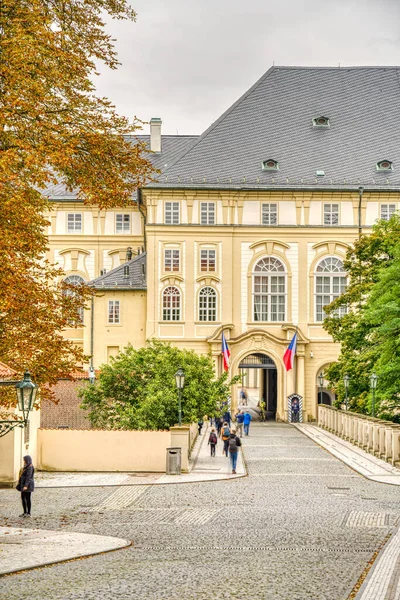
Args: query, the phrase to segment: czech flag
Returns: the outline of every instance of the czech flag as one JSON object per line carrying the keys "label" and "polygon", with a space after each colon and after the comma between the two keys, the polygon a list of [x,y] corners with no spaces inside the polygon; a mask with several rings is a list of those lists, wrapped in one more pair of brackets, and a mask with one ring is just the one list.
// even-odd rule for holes
{"label": "czech flag", "polygon": [[291,370],[293,367],[295,354],[296,354],[297,337],[297,333],[295,333],[290,343],[288,348],[286,350],[283,357],[283,361],[287,371]]}
{"label": "czech flag", "polygon": [[231,354],[224,335],[224,333],[222,330],[222,347],[223,363],[224,371],[228,371],[229,369],[229,362],[230,356]]}

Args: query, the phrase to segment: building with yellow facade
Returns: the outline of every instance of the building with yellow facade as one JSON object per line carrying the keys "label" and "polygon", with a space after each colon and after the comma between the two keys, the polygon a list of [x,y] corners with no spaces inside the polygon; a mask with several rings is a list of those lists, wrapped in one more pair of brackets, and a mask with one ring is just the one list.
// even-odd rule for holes
{"label": "building with yellow facade", "polygon": [[[231,351],[231,374],[244,373],[244,386],[257,389],[271,418],[287,419],[288,398],[294,391],[303,398],[303,419],[315,417],[319,391],[323,391],[326,403],[332,396],[328,389],[319,390],[318,376],[340,351],[322,327],[325,306],[344,290],[347,280],[343,265],[344,255],[361,231],[367,233],[379,217],[387,219],[399,207],[399,179],[396,172],[400,161],[396,124],[400,103],[399,68],[392,67],[317,68],[273,67],[201,136],[161,136],[161,120],[151,120],[151,138],[145,138],[153,152],[154,166],[162,170],[156,181],[141,189],[130,210],[101,211],[83,206],[57,186],[48,192],[54,204],[49,233],[51,258],[65,269],[66,276],[91,280],[99,293],[91,309],[85,312],[83,329],[66,332],[92,356],[92,365],[97,368],[129,343],[139,347],[152,337],[201,353],[212,352],[217,372],[221,371],[221,333],[223,328]],[[295,368],[287,373],[281,359],[296,329],[298,340]],[[232,389],[233,405],[238,399],[238,389]]]}

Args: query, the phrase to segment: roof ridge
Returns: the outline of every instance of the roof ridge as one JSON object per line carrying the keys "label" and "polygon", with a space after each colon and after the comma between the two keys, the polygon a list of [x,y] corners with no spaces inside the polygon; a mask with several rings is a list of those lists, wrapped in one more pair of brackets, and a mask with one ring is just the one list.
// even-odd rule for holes
{"label": "roof ridge", "polygon": [[400,65],[356,65],[324,66],[307,66],[285,65],[274,65],[274,69],[297,70],[334,70],[332,69],[341,70],[346,70],[350,69],[354,70],[359,69],[359,70],[366,69],[391,69],[395,70],[400,69]]}
{"label": "roof ridge", "polygon": [[237,100],[215,121],[200,135],[197,139],[174,160],[162,174],[168,176],[169,169],[176,165],[176,164],[203,140],[210,133],[243,101],[278,67],[272,66]]}

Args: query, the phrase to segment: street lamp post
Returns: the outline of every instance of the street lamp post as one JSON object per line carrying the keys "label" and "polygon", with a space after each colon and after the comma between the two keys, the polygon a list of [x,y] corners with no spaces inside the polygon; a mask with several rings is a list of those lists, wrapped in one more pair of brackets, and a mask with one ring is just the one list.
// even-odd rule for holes
{"label": "street lamp post", "polygon": [[320,401],[316,403],[318,404],[322,404],[322,391],[324,380],[324,373],[321,371],[318,377],[320,390],[319,395],[320,393]]}
{"label": "street lamp post", "polygon": [[0,420],[0,437],[5,435],[17,427],[21,427],[25,428],[27,426],[29,419],[29,414],[33,409],[36,397],[38,386],[32,382],[29,371],[25,371],[24,377],[22,381],[8,381],[0,382],[0,386],[15,386],[18,404],[18,409],[23,413],[23,420]]}
{"label": "street lamp post", "polygon": [[182,390],[184,386],[185,380],[185,374],[182,368],[179,368],[175,375],[176,385],[178,392],[178,405],[179,425],[183,424],[182,423],[181,399]]}
{"label": "street lamp post", "polygon": [[344,385],[345,389],[345,402],[346,412],[348,409],[348,390],[350,379],[349,375],[347,374],[345,374],[343,380]]}
{"label": "street lamp post", "polygon": [[378,379],[379,379],[375,372],[374,371],[370,377],[370,384],[372,391],[372,417],[376,416],[375,415],[375,392],[377,385]]}

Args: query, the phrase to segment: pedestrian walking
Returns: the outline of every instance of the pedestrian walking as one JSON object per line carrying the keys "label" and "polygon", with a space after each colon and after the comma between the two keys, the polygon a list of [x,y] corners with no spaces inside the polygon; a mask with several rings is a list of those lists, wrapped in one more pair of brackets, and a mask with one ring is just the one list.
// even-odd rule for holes
{"label": "pedestrian walking", "polygon": [[244,415],[242,411],[240,410],[239,410],[236,415],[236,430],[241,439],[243,434],[243,429]]}
{"label": "pedestrian walking", "polygon": [[230,459],[232,468],[232,474],[236,474],[236,470],[238,455],[238,449],[241,445],[241,439],[236,435],[236,431],[232,428],[228,442],[229,454]]}
{"label": "pedestrian walking", "polygon": [[244,428],[244,435],[247,436],[249,435],[249,429],[252,418],[251,414],[246,410],[246,411],[244,414],[244,418],[243,422]]}
{"label": "pedestrian walking", "polygon": [[216,447],[218,440],[215,428],[213,427],[211,430],[209,437],[208,443],[210,446],[211,453],[211,457],[215,457]]}
{"label": "pedestrian walking", "polygon": [[231,414],[229,410],[228,410],[224,413],[223,418],[223,420],[227,423],[230,428],[231,424]]}
{"label": "pedestrian walking", "polygon": [[21,492],[21,497],[23,509],[23,514],[19,515],[22,517],[31,517],[31,494],[34,490],[34,469],[31,456],[27,455],[23,457],[24,465],[20,472],[19,480],[16,489]]}
{"label": "pedestrian walking", "polygon": [[220,436],[221,429],[223,425],[223,418],[221,417],[217,418],[216,416],[215,420],[216,422],[217,434],[219,438]]}
{"label": "pedestrian walking", "polygon": [[203,426],[203,420],[201,417],[198,421],[198,434],[201,435],[201,431]]}
{"label": "pedestrian walking", "polygon": [[223,443],[223,454],[225,454],[228,458],[228,449],[230,434],[230,427],[229,427],[227,422],[224,422],[221,431],[221,435]]}

